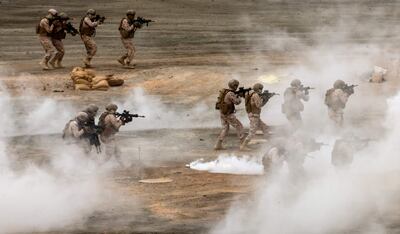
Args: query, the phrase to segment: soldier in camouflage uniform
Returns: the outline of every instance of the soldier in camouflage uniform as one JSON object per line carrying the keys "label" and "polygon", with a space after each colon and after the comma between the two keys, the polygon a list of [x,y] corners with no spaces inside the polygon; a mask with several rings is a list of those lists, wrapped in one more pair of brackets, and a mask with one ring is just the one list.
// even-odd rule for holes
{"label": "soldier in camouflage uniform", "polygon": [[298,129],[302,124],[301,112],[304,110],[304,106],[301,100],[306,101],[310,100],[309,99],[309,93],[307,89],[302,89],[302,85],[300,80],[296,79],[295,79],[291,82],[290,86],[292,87],[287,88],[284,93],[284,102],[282,106],[282,113],[284,113],[294,129]]}
{"label": "soldier in camouflage uniform", "polygon": [[40,63],[41,66],[43,70],[48,70],[50,69],[48,65],[48,63],[52,57],[54,53],[54,48],[53,48],[51,39],[50,34],[53,30],[54,29],[53,20],[54,22],[56,15],[57,17],[57,11],[54,9],[49,9],[48,11],[48,15],[42,19],[40,21],[38,25],[37,26],[36,31],[39,36],[39,40],[44,49],[45,53],[45,55]]}
{"label": "soldier in camouflage uniform", "polygon": [[336,125],[341,126],[343,125],[343,121],[344,121],[343,117],[344,109],[347,103],[349,96],[353,94],[355,92],[354,91],[353,87],[347,85],[344,81],[340,80],[336,80],[334,84],[332,89],[330,89],[326,92],[325,99],[325,103],[328,107],[328,112],[329,118],[333,120],[334,121]]}
{"label": "soldier in camouflage uniform", "polygon": [[128,68],[134,68],[134,64],[131,64],[132,61],[134,57],[135,51],[135,47],[133,43],[133,40],[135,32],[138,28],[141,28],[141,24],[137,23],[135,23],[135,11],[131,10],[128,10],[126,14],[127,16],[122,19],[120,23],[119,29],[123,46],[126,48],[127,52],[119,59],[117,61],[125,67]]}

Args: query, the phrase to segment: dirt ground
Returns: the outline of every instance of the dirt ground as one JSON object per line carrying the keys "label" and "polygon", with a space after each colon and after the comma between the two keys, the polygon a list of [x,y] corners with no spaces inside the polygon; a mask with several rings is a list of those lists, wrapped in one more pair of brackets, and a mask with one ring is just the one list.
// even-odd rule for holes
{"label": "dirt ground", "polygon": [[[164,104],[179,108],[191,107],[203,100],[212,107],[217,92],[233,75],[240,75],[245,86],[252,84],[257,77],[268,72],[276,72],[291,65],[303,62],[302,55],[310,50],[317,40],[333,37],[337,31],[316,32],[322,27],[336,25],[338,11],[344,19],[352,19],[355,29],[348,41],[333,41],[337,44],[365,43],[365,38],[378,45],[384,43],[386,48],[396,48],[398,44],[398,15],[395,9],[400,7],[400,1],[379,1],[379,7],[383,13],[378,15],[369,9],[376,7],[376,1],[275,1],[254,0],[250,1],[228,0],[168,0],[66,1],[56,1],[0,0],[0,81],[17,103],[19,96],[29,93],[54,99],[61,102],[71,102],[78,107],[93,103],[103,106],[111,100],[124,100],[135,87],[141,87],[150,95],[160,97]],[[125,197],[119,202],[105,204],[78,227],[68,227],[53,232],[95,233],[205,233],[222,219],[233,201],[250,199],[261,176],[244,176],[199,172],[185,168],[186,164],[199,158],[213,159],[219,154],[211,150],[219,129],[162,129],[145,131],[120,133],[119,139],[122,144],[124,159],[132,162],[132,166],[124,170],[116,170],[112,178],[107,179],[108,187],[120,192]],[[81,66],[85,48],[78,37],[69,37],[65,40],[66,52],[64,63],[66,68],[43,72],[38,65],[43,52],[34,32],[35,25],[51,6],[72,16],[75,27],[88,8],[95,8],[98,13],[107,16],[106,23],[97,29],[98,53],[92,61],[98,74],[113,74],[125,80],[125,85],[105,92],[74,91],[68,74],[74,66]],[[134,8],[138,15],[156,21],[137,32],[135,43],[137,51],[135,62],[138,68],[128,71],[120,67],[116,60],[123,52],[117,29],[119,21],[127,8]],[[8,150],[19,157],[15,159],[15,169],[23,168],[25,164],[32,163],[45,167],[51,156],[44,156],[46,142],[60,142],[59,134],[36,136],[20,136],[11,139],[12,145]],[[393,30],[371,35],[367,31],[357,30],[356,22],[372,22],[376,25],[393,26]],[[139,179],[169,177],[174,182],[162,184],[141,184]],[[384,97],[392,95],[397,88],[397,79],[392,79],[386,84]],[[235,136],[231,134],[227,152],[236,152]],[[278,41],[289,40],[296,39],[291,47],[282,47]],[[129,156],[138,157],[137,146],[144,145],[141,159],[131,160]],[[139,206],[131,204],[130,198],[141,201]],[[376,118],[375,113],[370,112],[363,118]],[[355,15],[352,9],[357,8],[364,13]],[[343,57],[353,56],[344,52]],[[371,89],[365,88],[363,92],[368,93]],[[157,141],[157,148],[150,145]],[[321,11],[325,17],[320,18]]]}

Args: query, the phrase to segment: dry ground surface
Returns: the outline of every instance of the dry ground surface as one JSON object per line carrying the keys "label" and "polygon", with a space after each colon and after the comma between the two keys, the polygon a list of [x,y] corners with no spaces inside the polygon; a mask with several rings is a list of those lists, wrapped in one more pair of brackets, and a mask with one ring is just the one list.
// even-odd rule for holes
{"label": "dry ground surface", "polygon": [[[22,101],[17,98],[28,91],[34,95],[50,97],[61,102],[72,102],[77,108],[89,103],[103,105],[111,100],[122,100],[128,96],[134,87],[143,87],[148,94],[160,97],[164,103],[181,108],[190,107],[203,99],[212,107],[216,92],[234,75],[239,75],[247,86],[259,75],[280,70],[288,66],[302,62],[302,54],[309,50],[320,40],[327,40],[342,32],[328,29],[343,21],[354,29],[345,41],[337,40],[332,43],[341,45],[370,42],[389,49],[398,47],[398,26],[400,1],[336,1],[274,1],[256,0],[248,1],[226,0],[144,0],[54,1],[0,0],[0,63],[2,67],[1,81],[17,103]],[[119,139],[122,143],[124,158],[137,157],[137,145],[145,145],[142,160],[136,159],[133,166],[125,170],[117,170],[107,181],[108,186],[124,195],[121,202],[106,204],[79,226],[54,231],[83,233],[87,232],[172,233],[204,233],[223,217],[233,200],[250,198],[260,177],[254,176],[239,176],[198,172],[187,169],[185,164],[201,157],[212,159],[218,155],[211,150],[218,129],[195,129],[171,130],[165,129],[122,134]],[[85,52],[79,37],[68,37],[66,41],[65,69],[43,72],[38,65],[43,52],[34,32],[35,25],[51,6],[66,12],[73,17],[75,26],[88,8],[95,8],[99,13],[107,17],[106,23],[99,28],[97,33],[98,53],[93,61],[99,74],[114,74],[125,79],[126,85],[104,92],[81,92],[72,90],[68,72],[80,64]],[[157,21],[137,32],[135,42],[137,50],[135,70],[127,70],[120,67],[115,60],[124,52],[117,31],[119,21],[127,8],[135,9],[138,15]],[[34,136],[22,136],[11,139],[11,146],[8,150],[18,156],[15,160],[16,171],[29,161],[45,168],[50,158],[45,156],[46,142],[60,141],[59,135]],[[173,183],[159,184],[140,184],[138,179],[166,177],[173,179]],[[392,73],[392,79],[385,84],[385,97],[392,95],[397,88],[397,76]],[[379,33],[372,34],[357,25],[372,23]],[[361,87],[364,93],[380,93],[380,89]],[[130,204],[129,197],[143,201],[140,206]],[[362,117],[376,119],[378,115],[372,111]],[[29,109],[30,103],[25,103],[23,111]],[[231,144],[228,151],[236,152]],[[281,41],[292,42],[282,45]],[[343,53],[346,58],[352,54]],[[53,92],[60,89],[65,92]],[[234,142],[234,135],[229,141]],[[157,147],[151,146],[156,142]]]}

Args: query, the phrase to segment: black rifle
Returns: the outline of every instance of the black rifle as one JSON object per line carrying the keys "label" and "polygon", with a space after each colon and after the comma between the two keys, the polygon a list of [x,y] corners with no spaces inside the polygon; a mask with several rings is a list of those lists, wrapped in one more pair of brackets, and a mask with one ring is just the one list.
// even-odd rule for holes
{"label": "black rifle", "polygon": [[101,153],[101,145],[98,134],[100,133],[101,128],[94,123],[93,121],[88,121],[90,122],[86,122],[83,127],[84,131],[84,133],[82,136],[82,138],[87,138],[89,141],[90,145],[95,146],[97,154]]}
{"label": "black rifle", "polygon": [[149,23],[154,22],[156,22],[150,19],[146,19],[142,17],[138,17],[134,20],[134,24],[135,23],[142,25],[146,24],[147,27]]}
{"label": "black rifle", "polygon": [[115,113],[116,117],[120,117],[119,118],[122,122],[127,123],[131,122],[133,119],[134,118],[144,118],[146,117],[141,115],[135,114],[130,114],[130,112],[126,110],[125,110],[121,113]]}
{"label": "black rifle", "polygon": [[358,86],[359,85],[348,85],[346,84],[343,89],[343,91],[349,94],[353,94],[354,92],[354,88]]}
{"label": "black rifle", "polygon": [[263,100],[263,102],[264,104],[268,102],[270,98],[271,98],[276,95],[280,95],[278,93],[274,93],[274,92],[271,93],[267,90],[264,91],[264,92],[260,94],[260,95]]}
{"label": "black rifle", "polygon": [[243,97],[244,98],[246,94],[250,92],[252,90],[251,88],[247,88],[247,89],[243,87],[241,87],[237,90],[233,92],[240,97]]}
{"label": "black rifle", "polygon": [[66,32],[72,35],[73,36],[77,35],[78,33],[79,35],[79,31],[73,26],[71,22],[68,22],[66,25],[66,29],[65,27]]}
{"label": "black rifle", "polygon": [[95,22],[96,20],[99,24],[103,24],[106,18],[106,17],[98,15],[96,15],[94,19]]}

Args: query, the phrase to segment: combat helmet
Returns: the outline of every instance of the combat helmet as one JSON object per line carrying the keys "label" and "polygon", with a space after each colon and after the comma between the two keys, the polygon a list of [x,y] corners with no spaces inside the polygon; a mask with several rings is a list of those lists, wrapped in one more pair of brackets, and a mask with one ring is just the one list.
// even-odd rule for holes
{"label": "combat helmet", "polygon": [[339,89],[344,87],[345,86],[345,82],[344,81],[339,79],[340,80],[337,80],[335,81],[333,86],[335,89]]}
{"label": "combat helmet", "polygon": [[235,79],[233,79],[228,82],[228,87],[233,90],[236,90],[239,85],[239,81]]}

